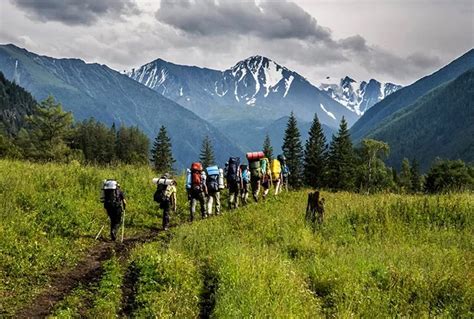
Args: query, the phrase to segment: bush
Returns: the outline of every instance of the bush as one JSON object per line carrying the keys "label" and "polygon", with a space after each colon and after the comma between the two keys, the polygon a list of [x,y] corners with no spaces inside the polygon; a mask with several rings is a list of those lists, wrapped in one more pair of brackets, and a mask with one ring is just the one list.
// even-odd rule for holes
{"label": "bush", "polygon": [[439,160],[434,163],[427,175],[425,185],[425,190],[430,193],[436,193],[453,191],[474,190],[474,167],[466,164],[460,160],[453,161],[451,160],[444,160],[446,161]]}

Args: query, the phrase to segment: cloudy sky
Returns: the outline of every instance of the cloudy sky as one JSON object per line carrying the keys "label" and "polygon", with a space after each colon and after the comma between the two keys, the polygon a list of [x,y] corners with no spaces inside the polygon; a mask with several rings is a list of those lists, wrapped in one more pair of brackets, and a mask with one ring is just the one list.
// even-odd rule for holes
{"label": "cloudy sky", "polygon": [[406,84],[434,71],[474,47],[474,0],[295,0],[291,1],[277,0],[96,0],[0,0],[0,43],[13,43],[36,53],[57,57],[73,57],[108,65],[116,70],[131,69],[158,58],[181,64],[195,65],[224,70],[247,57],[258,54],[266,56],[296,71],[317,84],[329,76],[333,82],[346,74],[358,80],[373,78]]}

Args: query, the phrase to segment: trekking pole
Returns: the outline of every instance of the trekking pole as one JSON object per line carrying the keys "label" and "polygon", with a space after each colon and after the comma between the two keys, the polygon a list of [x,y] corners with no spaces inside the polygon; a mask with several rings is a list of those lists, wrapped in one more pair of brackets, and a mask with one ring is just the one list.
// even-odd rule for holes
{"label": "trekking pole", "polygon": [[95,238],[95,240],[97,240],[105,226],[106,225],[103,225],[98,233]]}
{"label": "trekking pole", "polygon": [[121,243],[123,243],[124,235],[125,219],[125,208],[123,211],[122,222],[122,226],[121,239]]}

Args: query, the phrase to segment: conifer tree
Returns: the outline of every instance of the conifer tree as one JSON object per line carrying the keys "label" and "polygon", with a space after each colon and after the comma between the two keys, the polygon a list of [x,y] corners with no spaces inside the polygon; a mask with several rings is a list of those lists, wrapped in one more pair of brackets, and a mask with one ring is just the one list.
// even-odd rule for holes
{"label": "conifer tree", "polygon": [[334,189],[347,190],[351,190],[354,188],[355,180],[355,154],[345,118],[343,117],[341,121],[339,130],[336,136],[334,136],[329,149],[328,162],[328,186]]}
{"label": "conifer tree", "polygon": [[132,127],[120,126],[117,132],[116,150],[117,158],[122,162],[128,164],[148,164],[149,146],[149,139],[144,133],[140,131],[138,127]]}
{"label": "conifer tree", "polygon": [[325,175],[327,162],[327,149],[326,140],[320,123],[316,114],[315,114],[312,125],[309,132],[309,137],[305,144],[304,157],[304,175],[306,184],[314,188],[322,187]]}
{"label": "conifer tree", "polygon": [[266,157],[271,161],[273,157],[273,147],[272,147],[270,138],[268,134],[266,134],[265,139],[263,145],[263,151]]}
{"label": "conifer tree", "polygon": [[215,164],[215,160],[213,148],[212,143],[208,135],[203,139],[200,155],[200,160],[203,166],[203,168],[206,168],[210,166]]}
{"label": "conifer tree", "polygon": [[68,144],[71,137],[73,118],[72,113],[63,111],[61,104],[56,102],[52,96],[49,96],[36,107],[33,115],[26,117],[27,129],[22,131],[21,146],[25,157],[28,158],[45,161],[63,161],[70,154],[71,150]]}
{"label": "conifer tree", "polygon": [[302,144],[300,138],[300,134],[299,130],[297,126],[297,121],[295,116],[293,112],[292,112],[288,121],[287,127],[285,131],[284,141],[282,148],[284,154],[286,158],[286,163],[290,171],[289,182],[290,186],[297,188],[301,186],[302,184],[303,167],[302,163],[303,155],[303,149]]}
{"label": "conifer tree", "polygon": [[173,157],[171,140],[168,136],[167,131],[165,126],[161,126],[160,130],[155,139],[151,153],[151,159],[150,159],[153,164],[154,170],[159,173],[170,173],[173,169],[173,165],[175,161]]}
{"label": "conifer tree", "polygon": [[401,187],[402,191],[407,192],[411,191],[412,187],[411,182],[411,170],[409,161],[407,158],[403,158],[401,170],[399,176],[399,186]]}
{"label": "conifer tree", "polygon": [[420,192],[422,188],[422,178],[420,174],[420,169],[418,161],[415,159],[413,159],[412,164],[410,169],[411,181],[411,191],[415,193]]}

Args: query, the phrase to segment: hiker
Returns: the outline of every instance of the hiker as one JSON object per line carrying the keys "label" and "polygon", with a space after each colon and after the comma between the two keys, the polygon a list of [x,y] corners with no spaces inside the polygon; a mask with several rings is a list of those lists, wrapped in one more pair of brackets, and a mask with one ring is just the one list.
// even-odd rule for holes
{"label": "hiker", "polygon": [[267,195],[268,195],[272,181],[271,182],[271,177],[270,164],[268,158],[264,158],[260,160],[261,174],[262,177],[261,181],[261,185],[263,189],[263,190],[262,196],[265,201]]}
{"label": "hiker", "polygon": [[270,164],[271,178],[273,184],[275,188],[275,195],[278,195],[280,191],[281,181],[281,164],[279,160],[277,159],[273,159]]}
{"label": "hiker", "polygon": [[249,162],[250,172],[250,180],[252,192],[253,199],[258,203],[262,175],[260,163],[260,159],[264,158],[264,152],[251,152],[246,155]]}
{"label": "hiker", "polygon": [[159,208],[163,210],[162,224],[163,230],[168,230],[169,226],[169,215],[171,210],[176,213],[177,207],[176,181],[172,179],[168,173],[159,178],[153,179],[153,182],[158,186],[154,194],[154,201],[159,204]]}
{"label": "hiker", "polygon": [[233,209],[238,208],[239,204],[239,199],[240,189],[242,189],[242,177],[240,169],[240,157],[230,157],[228,163],[226,178],[227,182],[227,186],[229,190],[229,209]]}
{"label": "hiker", "polygon": [[216,215],[219,215],[221,210],[220,193],[221,190],[224,189],[224,173],[223,169],[218,168],[218,166],[211,166],[207,168],[206,167],[207,177],[206,181],[208,193],[207,200],[207,212],[208,216],[212,215],[213,207],[215,202]]}
{"label": "hiker", "polygon": [[286,191],[288,191],[288,181],[290,173],[290,171],[286,163],[286,159],[284,155],[282,154],[281,154],[277,157],[280,162],[281,166],[281,186],[284,186]]}
{"label": "hiker", "polygon": [[186,179],[190,181],[188,192],[188,198],[190,202],[190,221],[194,221],[194,216],[197,204],[199,201],[201,212],[201,218],[203,219],[207,217],[206,206],[206,197],[208,193],[206,183],[206,175],[204,171],[200,162],[193,162],[189,171],[189,178]]}
{"label": "hiker", "polygon": [[108,179],[103,182],[101,201],[104,203],[104,208],[105,208],[110,219],[110,234],[112,241],[115,241],[120,224],[122,222],[123,212],[126,207],[126,201],[123,193],[120,188],[120,184],[116,181],[111,179]]}
{"label": "hiker", "polygon": [[250,185],[250,172],[247,165],[242,164],[244,165],[240,165],[240,169],[242,177],[242,178],[241,199],[243,204],[246,205],[248,202],[248,197]]}

